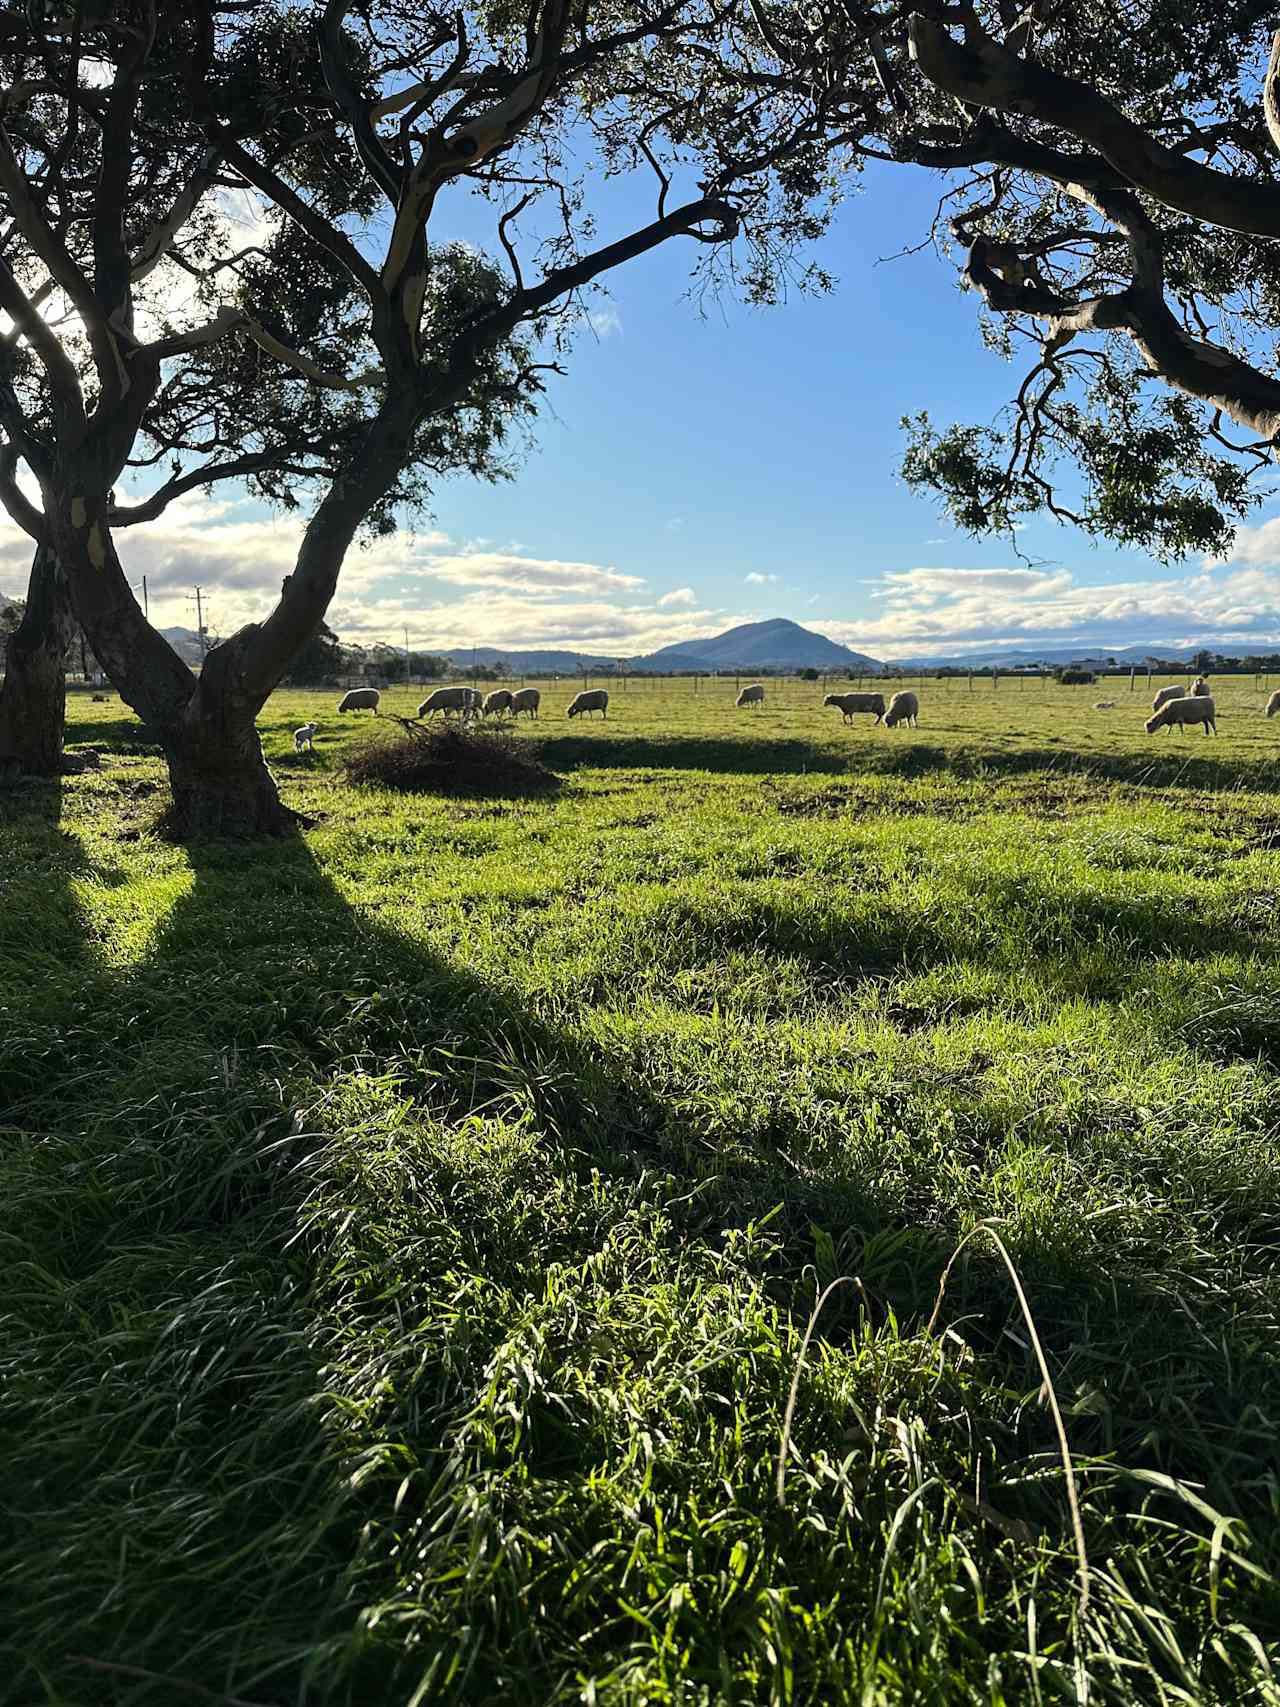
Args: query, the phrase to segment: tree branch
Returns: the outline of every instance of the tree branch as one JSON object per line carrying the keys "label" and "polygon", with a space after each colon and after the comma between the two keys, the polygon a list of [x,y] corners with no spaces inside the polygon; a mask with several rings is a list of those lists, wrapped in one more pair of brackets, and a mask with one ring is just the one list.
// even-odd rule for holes
{"label": "tree branch", "polygon": [[264,194],[364,287],[374,302],[385,295],[377,272],[345,234],[309,204],[276,173],[239,144],[228,129],[215,120],[208,119],[205,128],[216,137],[219,150],[236,171]]}
{"label": "tree branch", "polygon": [[137,356],[157,362],[219,341],[236,331],[242,330],[268,354],[313,382],[329,388],[355,392],[382,385],[386,377],[381,369],[369,369],[355,375],[347,375],[324,369],[307,357],[284,343],[243,311],[225,305],[212,320],[192,329],[137,347]]}
{"label": "tree branch", "polygon": [[206,152],[199,167],[176,199],[167,215],[151,229],[133,260],[130,269],[131,282],[137,283],[146,278],[171,250],[176,239],[205,193],[216,183],[220,155],[218,149],[210,148]]}
{"label": "tree branch", "polygon": [[46,537],[45,518],[42,511],[29,500],[18,484],[16,476],[19,454],[13,443],[0,447],[0,502],[13,520],[37,543],[43,543]]}
{"label": "tree branch", "polygon": [[113,506],[109,513],[109,524],[113,529],[146,523],[159,517],[173,502],[192,491],[232,479],[239,479],[265,469],[295,473],[305,477],[316,473],[300,464],[290,466],[280,460],[279,453],[267,450],[243,455],[220,463],[207,464],[167,481],[147,498],[132,506]]}
{"label": "tree branch", "polygon": [[1093,146],[1122,178],[1168,206],[1222,228],[1261,237],[1280,237],[1280,185],[1236,177],[1209,167],[1157,142],[1087,84],[1023,60],[990,38],[970,29],[965,44],[957,43],[943,27],[916,12],[908,24],[911,55],[930,82],[967,104],[1027,116],[1070,133]]}

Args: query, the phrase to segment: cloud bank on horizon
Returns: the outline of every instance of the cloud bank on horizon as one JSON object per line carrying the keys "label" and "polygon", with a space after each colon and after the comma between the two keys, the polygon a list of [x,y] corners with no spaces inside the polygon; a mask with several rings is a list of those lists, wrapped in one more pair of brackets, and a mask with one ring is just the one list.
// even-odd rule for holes
{"label": "cloud bank on horizon", "polygon": [[[1280,521],[1280,515],[1238,531],[1231,553],[1187,573],[1101,586],[1080,584],[1069,570],[1028,567],[961,568],[942,565],[897,570],[855,585],[873,609],[863,618],[803,613],[812,625],[838,641],[885,658],[1005,646],[1213,645],[1258,648],[1280,645]],[[780,608],[797,589],[784,587],[773,610],[735,609],[706,603],[690,584],[661,590],[613,565],[538,557],[521,545],[455,540],[438,530],[420,530],[351,549],[328,620],[350,642],[410,641],[429,650],[486,644],[524,648],[563,647],[619,656],[637,655],[677,641],[702,638],[764,615],[797,614]],[[293,565],[305,518],[265,518],[256,507],[233,500],[192,494],[152,525],[121,531],[120,552],[132,577],[147,576],[152,615],[161,626],[193,626],[189,595],[197,581],[207,590],[213,631],[224,635],[267,614]],[[29,538],[8,521],[0,522],[0,596],[22,597],[32,550]],[[759,571],[745,578],[755,588],[769,583]]]}

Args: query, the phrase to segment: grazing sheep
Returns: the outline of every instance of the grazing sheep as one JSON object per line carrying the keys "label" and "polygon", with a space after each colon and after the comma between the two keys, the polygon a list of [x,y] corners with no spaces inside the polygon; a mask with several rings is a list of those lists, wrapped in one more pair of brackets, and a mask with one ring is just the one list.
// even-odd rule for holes
{"label": "grazing sheep", "polygon": [[1201,675],[1191,686],[1189,692],[1191,696],[1202,697],[1211,697],[1211,689],[1206,679]]}
{"label": "grazing sheep", "polygon": [[454,686],[435,690],[419,705],[417,715],[419,719],[440,712],[446,714],[455,711],[467,715],[478,707],[480,697],[475,690],[462,686]]}
{"label": "grazing sheep", "polygon": [[1270,696],[1267,702],[1265,710],[1265,715],[1269,718],[1280,712],[1280,689],[1276,689]]}
{"label": "grazing sheep", "polygon": [[528,712],[531,719],[539,718],[540,692],[537,688],[527,687],[514,692],[512,696],[512,710],[513,716],[518,716],[522,712]]}
{"label": "grazing sheep", "polygon": [[885,697],[879,693],[860,692],[862,693],[828,694],[823,701],[824,707],[836,707],[842,711],[844,723],[852,723],[855,713],[863,712],[874,713],[876,723],[882,722],[885,711]]}
{"label": "grazing sheep", "polygon": [[736,698],[735,704],[738,709],[750,705],[763,705],[765,694],[764,686],[757,683],[741,689]]}
{"label": "grazing sheep", "polygon": [[576,695],[567,709],[567,716],[571,719],[580,714],[599,710],[607,721],[607,706],[610,698],[607,690],[597,689],[582,692]]}
{"label": "grazing sheep", "polygon": [[1117,702],[1111,701],[1094,702],[1094,709],[1099,711],[1113,709],[1115,708]]}
{"label": "grazing sheep", "polygon": [[1188,695],[1165,703],[1144,725],[1149,734],[1161,727],[1182,727],[1198,723],[1203,725],[1203,733],[1207,736],[1211,728],[1216,736],[1215,704],[1211,697]]}
{"label": "grazing sheep", "polygon": [[352,712],[362,709],[367,709],[377,716],[380,699],[380,692],[377,688],[366,687],[350,690],[344,694],[337,707],[338,713]]}
{"label": "grazing sheep", "polygon": [[918,696],[912,691],[901,691],[893,694],[883,720],[886,727],[895,727],[899,722],[904,721],[913,726],[917,726],[918,708]]}
{"label": "grazing sheep", "polygon": [[1152,700],[1152,712],[1159,712],[1163,706],[1173,700],[1188,697],[1190,692],[1187,686],[1174,684],[1166,687],[1158,691]]}
{"label": "grazing sheep", "polygon": [[319,724],[314,721],[303,725],[294,731],[293,738],[295,752],[312,751],[313,739],[319,728]]}
{"label": "grazing sheep", "polygon": [[510,690],[500,689],[491,692],[483,699],[482,712],[484,716],[499,715],[512,710],[513,696]]}

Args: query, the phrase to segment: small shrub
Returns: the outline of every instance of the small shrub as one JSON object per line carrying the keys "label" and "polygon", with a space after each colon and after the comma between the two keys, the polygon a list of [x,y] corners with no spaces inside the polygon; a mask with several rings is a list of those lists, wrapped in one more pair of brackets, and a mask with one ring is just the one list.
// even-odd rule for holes
{"label": "small shrub", "polygon": [[402,721],[402,733],[389,739],[373,738],[344,757],[342,767],[348,783],[371,784],[406,792],[506,794],[533,794],[550,792],[560,786],[561,779],[535,758],[521,739],[506,731],[474,728],[454,723],[424,728]]}
{"label": "small shrub", "polygon": [[1097,679],[1095,672],[1079,669],[1063,669],[1058,674],[1058,681],[1063,685],[1093,685]]}

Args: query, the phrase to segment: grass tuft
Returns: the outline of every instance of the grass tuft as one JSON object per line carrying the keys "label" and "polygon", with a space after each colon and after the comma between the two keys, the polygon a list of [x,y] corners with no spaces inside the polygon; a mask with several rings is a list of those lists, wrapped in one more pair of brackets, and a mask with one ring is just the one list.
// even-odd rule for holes
{"label": "grass tuft", "polygon": [[390,738],[375,736],[342,757],[342,767],[348,782],[358,785],[374,785],[405,793],[463,794],[509,796],[543,795],[559,788],[562,779],[540,762],[528,746],[508,730],[449,723],[422,728],[398,718],[402,733]]}

